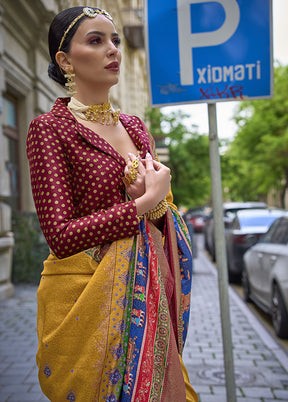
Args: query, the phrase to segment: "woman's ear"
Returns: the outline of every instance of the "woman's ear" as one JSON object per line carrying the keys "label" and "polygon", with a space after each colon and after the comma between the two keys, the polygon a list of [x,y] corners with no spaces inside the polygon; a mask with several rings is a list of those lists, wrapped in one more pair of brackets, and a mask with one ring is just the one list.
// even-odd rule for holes
{"label": "woman's ear", "polygon": [[62,51],[58,51],[55,56],[56,61],[58,64],[61,70],[65,71],[66,72],[73,70],[73,67],[70,62],[67,53],[66,53]]}

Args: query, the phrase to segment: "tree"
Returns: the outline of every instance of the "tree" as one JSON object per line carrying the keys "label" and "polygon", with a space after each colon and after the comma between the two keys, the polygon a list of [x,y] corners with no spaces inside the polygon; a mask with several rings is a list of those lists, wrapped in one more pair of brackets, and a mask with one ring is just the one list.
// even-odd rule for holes
{"label": "tree", "polygon": [[195,207],[201,205],[207,204],[211,198],[211,186],[209,160],[209,141],[207,135],[200,135],[196,133],[190,133],[190,136],[186,139],[182,139],[182,141],[172,141],[169,146],[172,177],[173,192],[176,204],[181,204],[190,207]]}
{"label": "tree", "polygon": [[183,124],[184,119],[189,116],[180,111],[173,112],[167,115],[163,114],[160,109],[148,109],[146,115],[149,122],[149,127],[152,135],[157,137],[164,136],[168,144],[170,160],[168,165],[171,169],[174,200],[177,205],[183,205],[187,207],[192,207],[206,204],[211,198],[211,187],[209,169],[209,141],[207,135],[201,135],[194,131],[190,131],[187,126]]}
{"label": "tree", "polygon": [[234,118],[239,128],[236,136],[229,149],[224,156],[225,183],[233,196],[243,199],[259,199],[271,191],[269,190],[276,189],[281,192],[281,198],[282,208],[285,204],[285,194],[288,187],[288,95],[288,66],[282,66],[280,65],[275,68],[274,79],[274,95],[272,99],[249,101],[243,101],[239,106]]}

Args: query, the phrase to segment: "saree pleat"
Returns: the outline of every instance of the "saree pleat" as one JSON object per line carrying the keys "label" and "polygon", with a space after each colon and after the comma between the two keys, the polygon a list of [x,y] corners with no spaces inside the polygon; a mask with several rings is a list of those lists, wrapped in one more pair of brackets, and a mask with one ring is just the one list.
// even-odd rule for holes
{"label": "saree pleat", "polygon": [[175,211],[169,209],[167,213],[164,235],[153,225],[144,220],[140,221],[140,234],[134,238],[128,238],[116,241],[102,248],[96,247],[64,259],[59,259],[51,254],[45,262],[38,291],[38,322],[37,326],[39,342],[37,357],[40,384],[43,392],[52,401],[104,401],[108,402],[145,401],[186,402],[185,386],[180,359],[187,332],[189,314],[192,262],[189,244],[185,226]]}

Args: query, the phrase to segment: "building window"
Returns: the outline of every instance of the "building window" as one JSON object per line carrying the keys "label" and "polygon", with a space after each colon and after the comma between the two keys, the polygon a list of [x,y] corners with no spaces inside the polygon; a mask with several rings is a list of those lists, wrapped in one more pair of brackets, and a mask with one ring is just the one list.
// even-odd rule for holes
{"label": "building window", "polygon": [[10,195],[7,200],[13,210],[17,210],[20,208],[19,201],[19,149],[19,135],[17,119],[17,100],[11,96],[5,95],[3,99],[3,117],[4,121],[3,132],[7,139],[8,143],[8,153],[6,156],[6,169],[8,173],[10,181]]}

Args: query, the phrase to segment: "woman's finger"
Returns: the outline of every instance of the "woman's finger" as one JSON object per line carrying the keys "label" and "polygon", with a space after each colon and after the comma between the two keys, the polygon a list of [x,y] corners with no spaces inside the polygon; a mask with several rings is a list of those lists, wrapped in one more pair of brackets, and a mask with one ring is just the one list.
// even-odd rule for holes
{"label": "woman's finger", "polygon": [[154,167],[154,162],[150,153],[148,151],[146,155],[145,164],[146,170],[155,170]]}
{"label": "woman's finger", "polygon": [[[162,164],[162,163],[152,159],[154,168],[155,170],[159,170],[161,167],[165,167],[166,166]],[[145,167],[146,165],[146,159],[141,159],[141,163],[142,162]]]}
{"label": "woman's finger", "polygon": [[129,165],[126,165],[124,169],[124,174],[127,175],[129,171]]}

